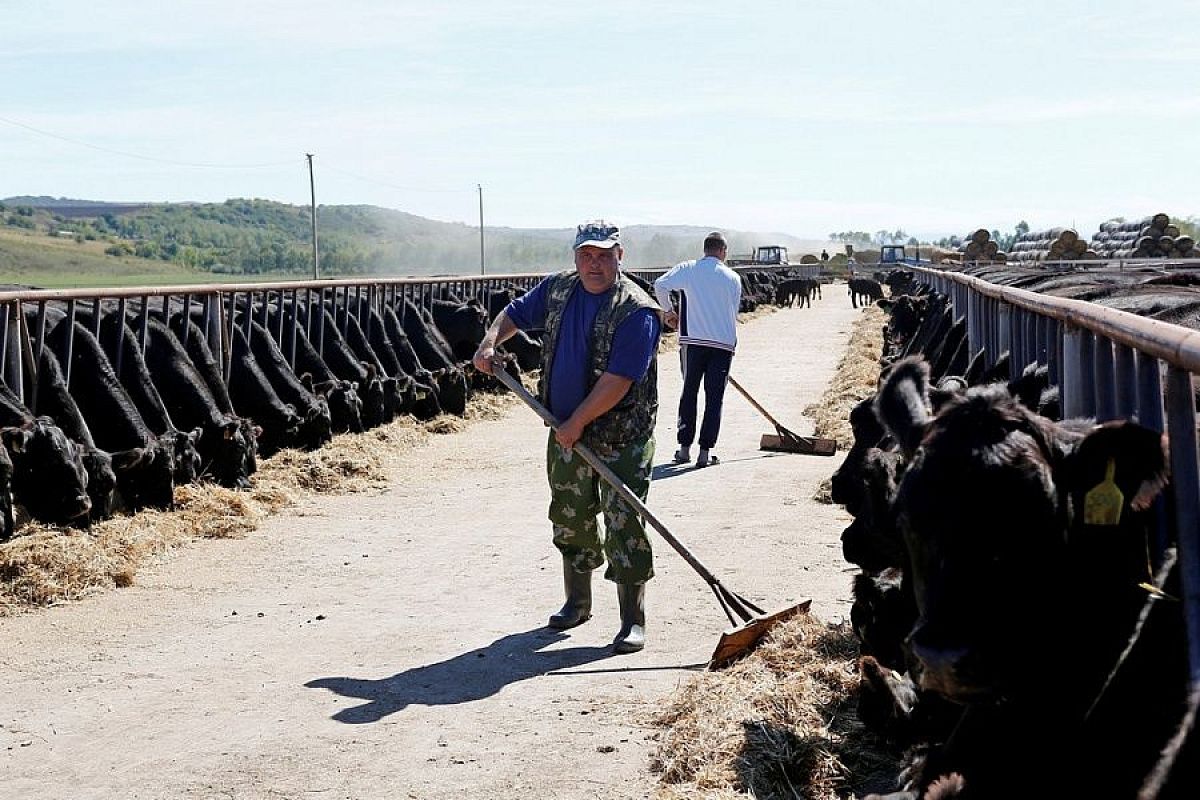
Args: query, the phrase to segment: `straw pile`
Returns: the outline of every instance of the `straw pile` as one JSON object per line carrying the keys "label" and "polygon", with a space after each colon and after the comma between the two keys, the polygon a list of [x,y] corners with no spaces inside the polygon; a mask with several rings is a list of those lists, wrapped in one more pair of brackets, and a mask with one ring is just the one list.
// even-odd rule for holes
{"label": "straw pile", "polygon": [[1168,214],[1158,213],[1137,221],[1125,222],[1114,219],[1101,224],[1090,245],[1092,250],[1105,258],[1200,258],[1200,249],[1196,248],[1195,240],[1189,236],[1181,236],[1179,228],[1171,223]]}
{"label": "straw pile", "polygon": [[872,305],[866,308],[854,323],[846,350],[838,364],[833,378],[818,402],[805,408],[804,415],[814,418],[814,436],[835,439],[842,450],[848,449],[853,443],[853,433],[849,423],[849,412],[859,402],[876,391],[879,375],[883,343],[882,330],[888,314],[877,306]]}
{"label": "straw pile", "polygon": [[387,484],[387,462],[394,454],[417,447],[431,435],[459,431],[473,420],[494,418],[517,401],[514,396],[476,392],[463,419],[443,415],[423,424],[410,417],[362,433],[339,435],[319,450],[308,452],[285,450],[261,462],[251,490],[236,491],[209,484],[177,486],[175,511],[143,511],[133,515],[121,515],[101,522],[84,531],[32,523],[20,526],[14,539],[0,546],[0,615],[74,600],[102,590],[131,585],[139,568],[191,541],[206,538],[238,538],[257,528],[265,517],[296,502],[304,493],[333,494],[380,490]]}
{"label": "straw pile", "polygon": [[664,729],[651,768],[659,774],[658,800],[680,800],[696,798],[807,798],[821,800],[887,789],[894,781],[900,761],[893,755],[882,751],[877,740],[862,728],[853,706],[859,680],[856,668],[859,645],[847,623],[830,626],[804,613],[773,629],[750,655],[725,670],[701,673],[677,692],[651,721]]}

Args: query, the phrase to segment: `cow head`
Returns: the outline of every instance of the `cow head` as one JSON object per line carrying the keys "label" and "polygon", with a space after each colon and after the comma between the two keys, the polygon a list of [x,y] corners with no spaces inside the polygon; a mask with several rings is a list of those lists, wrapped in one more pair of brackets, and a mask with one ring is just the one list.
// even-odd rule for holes
{"label": "cow head", "polygon": [[168,434],[163,437],[153,440],[148,445],[112,453],[112,462],[119,491],[126,507],[133,511],[145,508],[169,509],[174,507],[174,442]]}
{"label": "cow head", "polygon": [[305,413],[299,427],[298,439],[302,447],[309,449],[317,449],[332,439],[332,419],[330,407],[325,398],[317,396],[312,404]]}
{"label": "cow head", "polygon": [[[1018,695],[1033,686],[1064,685],[1073,652],[1083,641],[1093,654],[1095,629],[1082,620],[1097,619],[1117,631],[1130,608],[1139,609],[1137,581],[1146,580],[1147,506],[1165,483],[1166,462],[1161,434],[1127,423],[1056,423],[1037,415],[1011,396],[1003,384],[971,388],[931,415],[927,395],[920,392],[922,363],[893,371],[879,393],[881,416],[909,458],[896,492],[894,511],[907,553],[918,618],[909,638],[912,651],[922,666],[922,685],[957,702],[987,701]],[[1115,525],[1091,525],[1082,517],[1086,494],[1100,485],[1109,468],[1124,498]]]}
{"label": "cow head", "polygon": [[317,395],[325,398],[330,410],[332,430],[339,433],[351,432],[358,433],[363,431],[362,415],[363,403],[358,394],[358,383],[354,381],[335,379],[312,384],[312,391]]}
{"label": "cow head", "polygon": [[88,477],[82,459],[80,447],[72,441],[48,417],[39,417],[20,427],[3,429],[2,438],[13,465],[12,488],[16,501],[23,505],[36,520],[57,524],[70,524],[91,512],[91,501],[87,493]]}
{"label": "cow head", "polygon": [[90,516],[90,521],[100,521],[111,516],[114,509],[114,494],[117,484],[111,454],[97,448],[85,446],[81,448],[81,460],[88,477],[87,489],[92,505]]}
{"label": "cow head", "polygon": [[201,439],[203,432],[203,428],[196,428],[188,432],[170,430],[159,438],[169,440],[173,457],[173,481],[178,485],[193,483],[200,477],[202,466],[202,459],[197,446]]}

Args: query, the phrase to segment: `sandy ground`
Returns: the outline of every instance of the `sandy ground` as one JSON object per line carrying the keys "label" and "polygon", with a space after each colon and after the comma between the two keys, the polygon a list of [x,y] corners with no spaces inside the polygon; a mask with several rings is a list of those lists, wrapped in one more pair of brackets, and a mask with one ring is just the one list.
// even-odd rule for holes
{"label": "sandy ground", "polygon": [[[544,628],[546,616],[561,603],[560,561],[549,540],[543,470],[544,428],[530,410],[516,406],[500,419],[478,423],[394,458],[390,488],[380,494],[308,499],[244,539],[199,542],[139,574],[136,585],[75,603],[0,620],[0,787],[6,797],[47,798],[639,798],[653,794],[657,778],[648,770],[657,735],[648,719],[663,700],[705,664],[727,622],[705,582],[655,534],[657,576],[647,590],[648,647],[637,655],[613,656],[608,646],[618,627],[615,589],[598,579],[593,620],[565,634]],[[661,355],[657,472],[647,505],[729,587],[771,610],[811,597],[813,614],[832,621],[848,615],[851,569],[840,557],[839,532],[850,519],[840,508],[811,502],[814,490],[842,459],[762,452],[758,438],[773,428],[731,388],[727,394],[718,466],[702,469],[671,467],[679,383],[678,354]],[[745,323],[733,374],[781,423],[803,435],[812,431],[800,410],[817,400],[835,368],[856,314],[841,292],[831,286],[812,309],[785,309]]]}

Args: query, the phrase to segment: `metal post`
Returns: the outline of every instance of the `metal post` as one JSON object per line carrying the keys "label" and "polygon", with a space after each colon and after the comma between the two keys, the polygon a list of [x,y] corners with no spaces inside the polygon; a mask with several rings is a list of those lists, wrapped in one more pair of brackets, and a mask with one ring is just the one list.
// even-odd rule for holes
{"label": "metal post", "polygon": [[7,385],[20,401],[24,404],[24,383],[22,369],[21,323],[20,325],[21,307],[20,300],[5,304],[5,372]]}
{"label": "metal post", "polygon": [[185,293],[182,298],[183,306],[181,317],[181,333],[180,340],[185,353],[188,344],[190,329],[190,310],[192,297],[190,293]]}
{"label": "metal post", "polygon": [[1138,351],[1136,356],[1137,368],[1137,394],[1138,424],[1157,431],[1164,431],[1164,421],[1162,383],[1159,360]]}
{"label": "metal post", "polygon": [[1060,395],[1063,417],[1067,418],[1085,416],[1082,385],[1083,380],[1081,359],[1082,341],[1081,332],[1078,328],[1070,327],[1063,334],[1062,382],[1060,388]]}
{"label": "metal post", "polygon": [[1112,343],[1108,338],[1096,335],[1094,339],[1093,364],[1093,391],[1095,398],[1095,412],[1097,421],[1102,422],[1118,418],[1117,388]]}
{"label": "metal post", "polygon": [[1009,378],[1015,377],[1019,358],[1013,351],[1013,332],[1014,322],[1013,307],[1009,304],[998,301],[998,312],[997,316],[998,324],[998,335],[996,359],[993,359],[993,363],[1006,350],[1009,354]]}
{"label": "metal post", "polygon": [[291,320],[290,330],[291,338],[289,352],[289,365],[295,371],[297,342],[298,334],[298,290],[293,289],[291,296],[291,312],[290,316]]}
{"label": "metal post", "polygon": [[1200,684],[1200,550],[1197,538],[1200,533],[1200,469],[1198,465],[1195,406],[1191,375],[1187,370],[1172,366],[1168,368],[1167,384],[1168,436],[1170,442],[1171,476],[1174,486],[1176,533],[1179,553],[1185,621],[1188,638],[1191,682],[1193,686]]}
{"label": "metal post", "polygon": [[1137,418],[1137,372],[1135,360],[1135,350],[1125,345],[1117,343],[1114,346],[1115,354],[1116,412],[1119,417],[1132,420]]}
{"label": "metal post", "polygon": [[125,333],[126,327],[125,318],[127,302],[126,298],[123,297],[118,300],[118,318],[116,346],[116,357],[114,366],[116,377],[120,382],[123,372],[123,354],[125,339]]}
{"label": "metal post", "polygon": [[64,380],[66,387],[69,393],[71,384],[74,338],[74,327],[76,316],[76,302],[74,298],[67,301],[66,332],[66,363],[62,365],[65,372]]}
{"label": "metal post", "polygon": [[325,327],[324,288],[320,288],[319,291],[317,314],[318,324],[318,336],[317,349],[320,356],[324,357],[324,335]]}
{"label": "metal post", "polygon": [[139,340],[138,345],[140,351],[144,356],[147,346],[150,304],[148,296],[142,296],[139,320]]}
{"label": "metal post", "polygon": [[1078,356],[1080,363],[1080,382],[1079,387],[1081,392],[1082,416],[1092,416],[1096,415],[1095,372],[1094,358],[1095,344],[1095,336],[1089,329],[1079,329],[1080,344]]}

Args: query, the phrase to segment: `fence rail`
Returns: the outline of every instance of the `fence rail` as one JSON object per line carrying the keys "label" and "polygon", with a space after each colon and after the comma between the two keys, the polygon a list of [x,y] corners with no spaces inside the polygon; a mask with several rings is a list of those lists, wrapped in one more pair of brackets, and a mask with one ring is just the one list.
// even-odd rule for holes
{"label": "fence rail", "polygon": [[[1200,371],[1200,332],[1079,300],[1052,297],[1020,289],[997,285],[964,273],[920,267],[914,269],[917,279],[949,297],[956,317],[965,317],[971,353],[984,350],[986,363],[993,365],[1002,352],[1010,352],[1010,373],[1014,378],[1024,366],[1035,361],[1048,366],[1051,381],[1059,386],[1064,417],[1092,416],[1101,421],[1124,418],[1168,434],[1174,505],[1168,518],[1178,546],[1189,647],[1189,661],[1192,683],[1200,685],[1200,455],[1197,450],[1196,407],[1193,375]],[[1160,531],[1160,550],[1170,537],[1164,525]]]}

